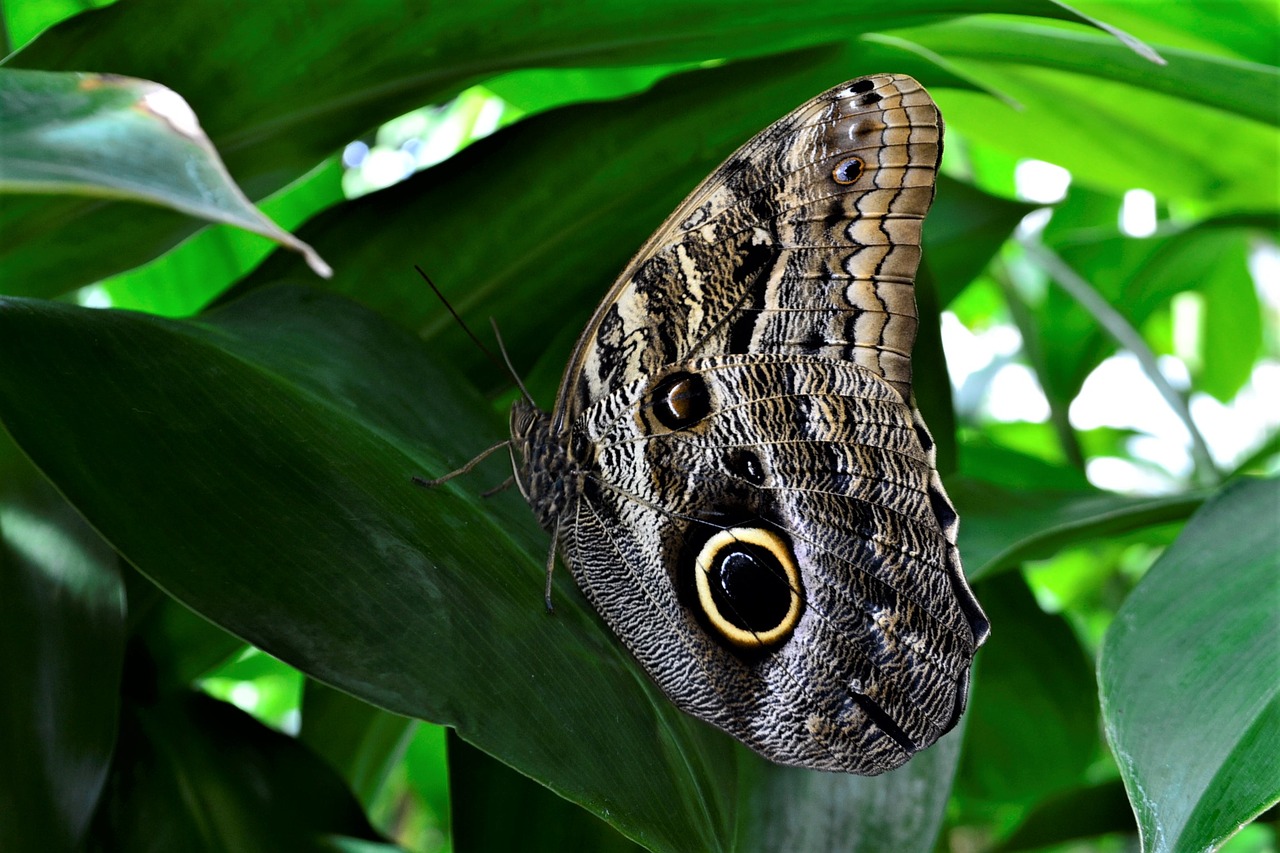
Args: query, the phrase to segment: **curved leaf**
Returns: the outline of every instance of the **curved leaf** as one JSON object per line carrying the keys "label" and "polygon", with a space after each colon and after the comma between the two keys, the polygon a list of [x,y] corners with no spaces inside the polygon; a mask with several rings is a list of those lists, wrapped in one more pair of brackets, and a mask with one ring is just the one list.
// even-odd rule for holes
{"label": "curved leaf", "polygon": [[974,58],[987,62],[1010,63],[1071,71],[1124,83],[1234,113],[1241,117],[1268,124],[1280,124],[1280,114],[1275,107],[1280,101],[1280,68],[1183,49],[1160,47],[1160,54],[1168,63],[1160,68],[1111,37],[1012,20],[968,18],[919,29],[895,31],[896,36],[919,42],[939,54],[953,59]]}
{"label": "curved leaf", "polygon": [[125,598],[116,554],[20,453],[0,427],[0,671],[4,685],[0,695],[0,749],[6,768],[0,778],[0,850],[73,849],[82,839],[103,787],[115,744],[125,632]]}
{"label": "curved leaf", "polygon": [[[128,559],[176,597],[228,629],[318,678],[388,709],[453,725],[466,739],[596,812],[637,840],[659,849],[751,849],[764,830],[735,838],[734,827],[765,786],[829,786],[830,775],[776,768],[670,706],[607,632],[562,571],[558,577],[554,617],[539,605],[546,540],[517,496],[509,493],[481,506],[475,492],[507,475],[493,462],[462,483],[426,492],[411,485],[412,473],[440,474],[488,443],[498,430],[487,404],[444,375],[418,342],[344,301],[292,288],[266,288],[193,323],[15,299],[0,302],[0,418],[65,493]],[[903,801],[915,817],[897,849],[929,850],[944,806],[955,753],[935,748],[900,772],[837,784],[826,804],[854,816],[873,802]],[[828,823],[834,849],[879,849],[877,838],[860,834],[862,821],[843,818]],[[803,801],[769,812],[766,826],[805,825]]]}
{"label": "curved leaf", "polygon": [[377,838],[356,801],[324,762],[292,738],[272,731],[231,705],[189,692],[148,705],[127,705],[122,716],[120,747],[94,828],[96,850],[177,850],[206,853],[234,850],[240,853],[274,853],[279,850],[328,851],[332,834],[369,840]]}
{"label": "curved leaf", "polygon": [[1106,636],[1098,664],[1098,680],[1106,729],[1139,822],[1144,851],[1211,850],[1280,797],[1280,680],[1280,620],[1276,619],[1280,590],[1277,556],[1280,552],[1280,480],[1241,480],[1226,488],[1193,517],[1174,544],[1157,561],[1126,600]]}
{"label": "curved leaf", "polygon": [[232,180],[187,103],[176,92],[152,82],[115,75],[29,71],[0,68],[0,192],[78,195],[139,201],[165,206],[209,221],[228,223],[262,235],[303,255],[319,276],[332,273],[312,248],[281,229],[251,204]]}
{"label": "curved leaf", "polygon": [[982,577],[1030,559],[1045,558],[1070,545],[1185,519],[1205,500],[1202,494],[1144,497],[1118,495],[1096,490],[1058,490],[1011,488],[962,476],[946,483],[961,518],[959,545],[970,579]]}
{"label": "curved leaf", "polygon": [[[798,5],[761,0],[659,0],[639,5],[621,0],[579,0],[546,6],[511,0],[487,0],[443,6],[424,0],[371,0],[355,5],[330,5],[319,15],[307,0],[192,0],[177,6],[164,0],[134,0],[65,20],[6,61],[9,66],[57,71],[100,70],[163,82],[189,100],[237,181],[254,200],[276,191],[375,125],[420,106],[444,100],[469,85],[512,69],[662,64],[745,58],[847,40],[857,33],[968,14],[1003,13],[1082,21],[1081,15],[1050,0],[828,0]],[[0,231],[17,233],[16,223],[27,225],[4,254],[6,265],[32,285],[22,295],[55,295],[137,265],[175,245],[195,229],[182,217],[126,210],[114,204],[29,199],[0,211]],[[843,80],[883,68],[849,68],[754,125],[757,130],[803,99]],[[75,264],[50,247],[78,247]],[[193,45],[212,45],[218,50],[192,50]]]}

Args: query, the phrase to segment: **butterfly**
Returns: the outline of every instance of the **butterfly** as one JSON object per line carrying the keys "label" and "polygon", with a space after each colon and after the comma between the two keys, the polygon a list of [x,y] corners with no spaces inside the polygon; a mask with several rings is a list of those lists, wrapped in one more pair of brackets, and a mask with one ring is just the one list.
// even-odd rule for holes
{"label": "butterfly", "polygon": [[913,400],[911,354],[917,323],[914,288],[923,219],[931,204],[942,146],[942,119],[929,94],[910,76],[875,74],[834,87],[797,108],[750,140],[698,186],[643,246],[607,293],[576,344],[550,414],[522,398],[512,408],[510,447],[515,481],[591,604],[667,696],[682,710],[713,724],[777,763],[868,775],[894,769],[953,728],[965,706],[972,658],[988,633],[988,622],[965,580],[956,546],[957,518],[936,470],[934,443]]}

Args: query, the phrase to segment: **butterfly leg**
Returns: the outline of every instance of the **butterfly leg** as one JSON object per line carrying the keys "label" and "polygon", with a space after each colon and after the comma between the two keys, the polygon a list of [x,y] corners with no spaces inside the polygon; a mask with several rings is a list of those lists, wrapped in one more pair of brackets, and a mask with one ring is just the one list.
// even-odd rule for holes
{"label": "butterfly leg", "polygon": [[552,597],[552,587],[553,571],[555,562],[559,528],[558,523],[552,531],[552,535],[546,563],[546,583],[544,595],[544,599],[546,610],[549,614],[554,612]]}
{"label": "butterfly leg", "polygon": [[477,465],[497,450],[507,447],[512,443],[509,439],[492,446],[482,452],[463,466],[438,478],[429,480],[416,475],[411,478],[415,484],[426,488],[432,488],[440,485],[456,477],[468,473]]}

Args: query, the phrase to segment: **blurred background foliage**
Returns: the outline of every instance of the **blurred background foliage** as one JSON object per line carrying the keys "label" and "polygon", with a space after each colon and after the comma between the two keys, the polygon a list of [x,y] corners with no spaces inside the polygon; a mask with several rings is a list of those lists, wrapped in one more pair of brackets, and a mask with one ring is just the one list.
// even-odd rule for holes
{"label": "blurred background foliage", "polygon": [[[1275,243],[1280,197],[1280,16],[1271,0],[1087,0],[1068,8],[1048,0],[577,3],[271,2],[12,0],[0,6],[6,59],[0,71],[0,295],[0,348],[0,487],[1,849],[378,850],[620,849],[1011,850],[1275,850],[1280,738],[1280,489],[1280,254]],[[889,776],[864,781],[775,769],[664,705],[560,573],[555,620],[540,613],[543,538],[517,497],[476,498],[505,475],[498,460],[450,491],[414,492],[407,477],[448,471],[502,435],[512,392],[412,271],[420,263],[474,329],[493,316],[534,396],[549,406],[568,350],[613,275],[688,190],[740,142],[810,96],[845,79],[880,71],[912,73],[930,89],[948,122],[944,176],[926,234],[917,383],[962,520],[962,556],[993,623],[963,730]],[[245,196],[326,258],[334,277],[313,276],[302,258],[189,203],[191,186],[155,166],[173,151],[134,129],[143,100],[98,98],[116,83],[25,71],[115,73],[161,83],[185,99]],[[170,143],[189,144],[169,106]]]}

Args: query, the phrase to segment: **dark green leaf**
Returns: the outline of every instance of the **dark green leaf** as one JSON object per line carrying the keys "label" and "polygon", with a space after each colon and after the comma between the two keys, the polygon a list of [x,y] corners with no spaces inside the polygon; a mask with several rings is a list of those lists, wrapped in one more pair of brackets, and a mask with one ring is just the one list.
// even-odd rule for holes
{"label": "dark green leaf", "polygon": [[180,850],[194,853],[312,851],[328,850],[328,835],[342,835],[369,840],[377,839],[354,798],[323,762],[291,738],[268,729],[234,707],[197,693],[170,697],[152,706],[126,705],[121,724],[120,743],[100,811],[93,827],[90,849],[106,851]]}
{"label": "dark green leaf", "polygon": [[976,670],[964,750],[957,782],[957,794],[994,810],[1019,806],[1027,808],[1040,799],[1079,785],[1098,748],[1098,709],[1090,661],[1064,617],[1044,613],[1019,572],[992,577],[978,585],[976,592],[993,627],[992,638],[982,651]]}
{"label": "dark green leaf", "polygon": [[975,18],[965,18],[925,28],[895,32],[900,37],[913,40],[950,59],[978,59],[985,63],[1003,63],[1059,69],[1124,83],[1226,111],[1261,123],[1280,124],[1280,70],[1271,65],[1249,62],[1188,50],[1158,46],[1159,53],[1168,64],[1158,66],[1111,37],[1092,32],[1082,32],[1022,21]]}
{"label": "dark green leaf", "polygon": [[452,735],[449,739],[449,770],[452,800],[452,826],[454,849],[458,853],[507,850],[536,851],[588,850],[603,853],[638,853],[644,849],[595,816]]}
{"label": "dark green leaf", "polygon": [[1032,850],[1107,834],[1121,833],[1136,834],[1137,829],[1122,781],[1117,780],[1074,789],[1048,798],[1035,806],[1014,832],[994,848],[995,853],[1011,853],[1015,851]]}
{"label": "dark green leaf", "polygon": [[[65,71],[98,70],[159,81],[185,96],[241,186],[253,200],[275,191],[377,124],[420,106],[442,101],[467,86],[511,69],[666,64],[742,58],[847,40],[858,33],[975,13],[1008,13],[1080,21],[1079,15],[1049,0],[903,0],[888,5],[872,0],[827,0],[797,5],[761,0],[657,0],[640,5],[629,2],[571,2],[548,7],[509,0],[488,0],[444,7],[421,0],[381,0],[329,7],[320,15],[304,0],[214,2],[195,0],[178,5],[162,0],[135,0],[64,20],[7,62],[12,67]],[[11,236],[4,262],[26,285],[9,293],[55,295],[137,265],[174,246],[194,229],[184,217],[93,202],[26,200],[0,211],[0,230]],[[839,81],[884,68],[848,67],[753,124],[756,131],[789,108]],[[68,246],[76,247],[75,263],[66,262]],[[583,162],[600,165],[602,151]],[[218,49],[193,49],[193,45],[218,45]]]}
{"label": "dark green leaf", "polygon": [[0,755],[4,755],[0,784],[0,849],[11,851],[70,849],[82,838],[102,788],[115,742],[125,630],[125,601],[115,553],[36,471],[0,427],[0,685]]}
{"label": "dark green leaf", "polygon": [[[947,487],[961,517],[959,545],[969,578],[978,578],[1027,560],[1045,558],[1067,546],[1185,519],[1203,502],[1203,495],[1195,494],[1149,497],[1122,496],[1079,485],[1067,485],[1080,474],[1062,467],[1035,483],[1035,471],[1054,471],[1054,466],[1021,456],[1025,469],[1014,478],[1002,477],[997,467],[972,468],[1003,482],[995,483],[965,475],[947,481]],[[1006,454],[1011,462],[1017,454]]]}
{"label": "dark green leaf", "polygon": [[309,679],[305,686],[302,707],[302,725],[298,739],[328,761],[366,807],[374,800],[394,765],[402,759],[418,724],[411,719],[384,711],[343,692]]}
{"label": "dark green leaf", "polygon": [[[660,849],[751,849],[756,839],[787,826],[821,834],[834,849],[878,849],[880,836],[863,834],[867,821],[905,827],[895,849],[928,849],[943,806],[955,753],[938,746],[903,770],[868,781],[775,768],[671,707],[608,634],[562,574],[553,618],[539,606],[544,539],[517,497],[509,494],[480,506],[475,491],[503,477],[499,465],[485,466],[458,488],[415,490],[410,474],[440,474],[497,433],[486,404],[446,377],[416,342],[345,302],[290,288],[270,288],[232,304],[196,324],[19,300],[0,302],[0,361],[14,368],[0,373],[0,415],[26,448],[117,547],[167,590],[239,635],[313,675],[389,709],[450,724],[470,741],[608,819],[633,837]],[[824,810],[840,804],[840,817],[813,826],[806,802],[782,791],[827,789]],[[764,823],[734,842],[733,826],[748,820]],[[886,804],[898,801],[908,814],[890,819]]]}
{"label": "dark green leaf", "polygon": [[1107,732],[1137,816],[1146,851],[1201,850],[1218,846],[1240,826],[1280,798],[1280,681],[1280,622],[1275,618],[1280,589],[1277,556],[1280,552],[1280,480],[1244,480],[1227,487],[1192,518],[1177,541],[1156,562],[1124,604],[1107,634],[1097,670]]}

